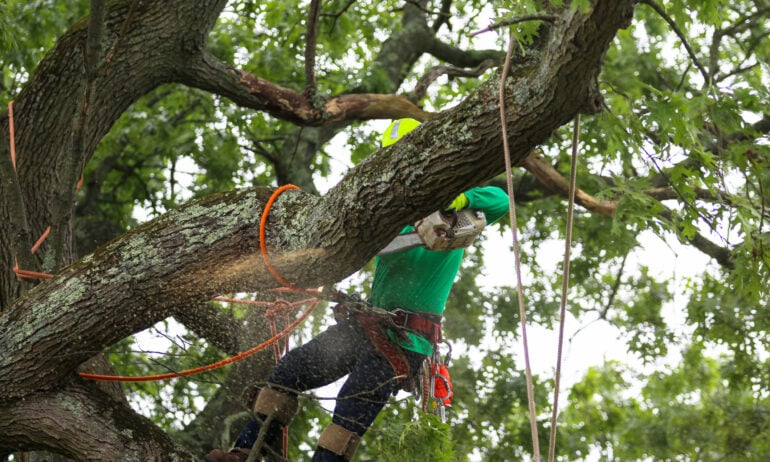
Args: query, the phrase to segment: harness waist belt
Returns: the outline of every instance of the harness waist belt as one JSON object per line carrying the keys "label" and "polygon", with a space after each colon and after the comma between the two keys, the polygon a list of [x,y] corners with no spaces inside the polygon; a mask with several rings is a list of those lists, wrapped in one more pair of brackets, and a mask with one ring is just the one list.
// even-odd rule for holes
{"label": "harness waist belt", "polygon": [[397,308],[390,312],[393,314],[391,320],[393,325],[420,333],[435,344],[442,342],[442,330],[441,317],[432,313],[408,311],[400,308]]}

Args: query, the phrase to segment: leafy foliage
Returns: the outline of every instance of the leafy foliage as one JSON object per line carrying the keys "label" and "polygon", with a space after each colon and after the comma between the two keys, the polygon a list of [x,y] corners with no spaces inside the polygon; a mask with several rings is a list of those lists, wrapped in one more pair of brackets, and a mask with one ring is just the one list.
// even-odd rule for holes
{"label": "leafy foliage", "polygon": [[[559,460],[770,460],[768,349],[768,319],[770,148],[768,119],[770,42],[767,38],[768,6],[762,1],[663,0],[659,11],[640,1],[631,27],[619,32],[604,61],[599,84],[606,110],[581,122],[578,186],[586,193],[615,205],[611,218],[582,208],[576,209],[568,313],[578,324],[607,323],[625,343],[628,361],[590,365],[571,383],[559,416]],[[357,123],[331,134],[295,126],[203,92],[170,83],[145,96],[122,115],[86,166],[74,229],[79,253],[84,255],[147,218],[158,215],[191,198],[242,187],[292,182],[319,189],[378,148],[377,123]],[[403,454],[430,454],[434,460],[515,460],[527,458],[532,449],[522,357],[515,347],[520,339],[517,291],[506,282],[492,288],[479,283],[491,273],[481,242],[469,249],[448,305],[445,332],[456,348],[451,371],[457,394],[446,425],[431,415],[422,415],[410,399],[393,403],[379,417],[361,449],[361,459],[406,460]],[[317,50],[317,102],[346,92],[407,93],[426,69],[446,63],[430,55],[397,72],[406,76],[398,89],[378,54],[384,41],[403,32],[402,2],[322,1]],[[221,60],[290,89],[303,92],[306,2],[233,0],[221,16],[206,45]],[[566,201],[542,187],[533,187],[517,205],[526,277],[527,321],[548,330],[558,323]],[[48,50],[67,28],[88,13],[88,1],[5,1],[0,4],[0,103],[12,101]],[[455,1],[436,35],[450,46],[503,49],[506,33],[469,36],[486,25],[474,20],[480,11],[495,22],[566,7],[578,15],[591,9],[591,1],[510,2]],[[163,428],[181,433],[226,378],[227,369],[197,379],[135,385],[126,388],[131,403]],[[122,374],[144,374],[166,368],[176,370],[215,361],[224,354],[186,331],[166,347],[163,360],[127,340],[109,350],[109,359]],[[302,412],[291,430],[291,460],[306,458],[330,413],[314,399],[304,399]],[[478,78],[439,78],[419,104],[434,111],[452,107],[490,74]],[[550,371],[535,377],[540,446],[546,448],[554,378]],[[670,247],[694,246],[715,262],[691,270],[686,277],[670,273]],[[554,167],[568,176],[571,127],[563,127],[541,147]],[[511,26],[523,54],[542,38],[542,21],[527,21]],[[346,284],[365,298],[373,269],[371,262]],[[330,320],[319,314],[297,338],[305,339]],[[439,23],[441,2],[428,2],[426,18]],[[659,244],[652,262],[641,258],[650,239]],[[525,188],[529,175],[517,173],[517,186]],[[506,224],[487,233],[510,231]]]}

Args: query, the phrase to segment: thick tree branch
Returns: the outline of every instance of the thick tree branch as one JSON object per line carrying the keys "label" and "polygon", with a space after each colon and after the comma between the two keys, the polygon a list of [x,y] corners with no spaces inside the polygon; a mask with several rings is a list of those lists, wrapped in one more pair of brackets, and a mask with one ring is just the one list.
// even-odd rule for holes
{"label": "thick tree branch", "polygon": [[[568,181],[541,156],[537,153],[533,153],[522,161],[521,165],[541,181],[549,189],[566,198],[569,190]],[[731,270],[734,266],[729,249],[718,246],[697,232],[689,241],[693,246],[705,254],[713,258],[722,266]],[[592,212],[609,217],[614,215],[617,209],[617,203],[611,201],[599,200],[579,189],[575,192],[575,202]],[[677,193],[671,193],[670,188],[657,188],[644,193],[659,200],[676,199],[681,196]],[[673,214],[668,208],[659,215],[671,223],[674,218]],[[723,200],[715,197],[708,190],[701,193],[705,198]]]}
{"label": "thick tree branch", "polygon": [[205,339],[220,350],[228,354],[233,355],[241,351],[239,339],[244,338],[241,326],[233,317],[228,315],[217,306],[206,302],[200,302],[189,306],[176,309],[173,315],[175,319],[199,337]]}
{"label": "thick tree branch", "polygon": [[[550,190],[566,198],[569,190],[569,183],[542,155],[537,152],[532,152],[520,165],[525,168],[536,177]],[[605,216],[613,216],[617,208],[617,204],[611,201],[603,200],[598,200],[578,187],[575,192],[575,202],[590,211]]]}
{"label": "thick tree branch", "polygon": [[[0,127],[7,127],[0,136],[0,177],[2,190],[6,192],[4,199],[8,210],[7,221],[10,226],[10,236],[12,248],[11,259],[3,270],[9,273],[17,264],[22,269],[33,271],[37,270],[36,263],[31,254],[32,241],[31,233],[27,218],[24,200],[16,170],[12,158],[9,139],[10,135],[10,117],[5,119],[6,124],[0,124]],[[7,306],[16,295],[10,286],[3,286],[0,308]],[[4,310],[0,309],[0,314]]]}
{"label": "thick tree branch", "polygon": [[[33,77],[17,96],[15,104],[17,149],[21,153],[17,167],[19,187],[23,196],[29,228],[34,237],[58,220],[53,218],[54,209],[65,190],[74,188],[79,168],[89,160],[98,143],[122,113],[139,98],[161,84],[172,80],[177,61],[183,62],[203,48],[208,32],[224,6],[226,0],[203,0],[194,4],[179,0],[163,2],[138,2],[134,0],[116,0],[105,4],[103,42],[113,43],[111,59],[104,62],[96,76],[93,93],[95,97],[91,104],[82,135],[82,149],[71,149],[73,115],[80,113],[82,106],[84,60],[88,35],[88,20],[75,23],[37,67]],[[2,276],[3,293],[19,293],[19,283],[8,269]],[[51,241],[41,248],[39,260],[52,261],[51,249],[57,246]],[[64,173],[75,152],[80,157],[75,160],[75,181],[70,181]],[[0,250],[0,260],[11,262],[14,257],[4,245]],[[0,202],[1,214],[8,215],[8,209],[4,202]],[[39,127],[45,127],[46,136],[40,136]],[[177,21],[178,16],[187,17],[187,21]],[[143,38],[132,41],[129,36]],[[3,189],[2,195],[11,194]]]}
{"label": "thick tree branch", "polygon": [[501,28],[510,26],[515,24],[519,24],[524,22],[537,21],[553,22],[558,19],[558,16],[551,14],[527,14],[529,15],[524,15],[508,20],[504,20],[490,25],[486,28],[476,32],[472,35],[478,35]]}
{"label": "thick tree branch", "polygon": [[367,94],[348,94],[332,98],[318,108],[305,95],[273,83],[242,70],[236,70],[228,67],[211,55],[205,54],[191,62],[180,80],[187,85],[227,97],[242,106],[266,112],[273,116],[299,125],[316,127],[335,124],[343,121],[406,117],[411,117],[421,120],[426,120],[432,116],[429,112],[424,111],[403,97],[395,95]]}
{"label": "thick tree branch", "polygon": [[505,53],[499,50],[464,50],[451,45],[446,44],[435,37],[426,44],[426,51],[433,56],[442,61],[459,68],[472,68],[477,67],[489,60],[495,61],[500,65],[504,59]]}
{"label": "thick tree branch", "polygon": [[67,384],[54,391],[43,393],[21,400],[0,400],[0,412],[3,416],[2,430],[0,434],[0,454],[9,450],[47,449],[77,460],[169,460],[192,461],[197,459],[176,444],[162,431],[151,422],[132,411],[127,403],[114,400],[91,383],[72,377]]}
{"label": "thick tree branch", "polygon": [[451,12],[452,0],[442,0],[440,11],[436,14],[436,18],[431,28],[435,32],[439,31],[444,24],[448,25],[451,31],[451,24],[448,22],[451,17]]}

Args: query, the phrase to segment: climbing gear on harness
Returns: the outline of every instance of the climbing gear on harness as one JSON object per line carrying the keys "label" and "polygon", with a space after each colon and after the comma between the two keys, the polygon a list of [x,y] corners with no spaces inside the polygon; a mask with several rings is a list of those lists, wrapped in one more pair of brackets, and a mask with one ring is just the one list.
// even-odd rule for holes
{"label": "climbing gear on harness", "polygon": [[298,408],[298,403],[297,399],[293,397],[270,388],[263,388],[259,393],[253,408],[253,412],[267,416],[272,415],[276,422],[284,426],[289,424],[297,412]]}
{"label": "climbing gear on harness", "polygon": [[357,297],[341,293],[336,293],[335,298],[339,303],[334,307],[335,317],[338,321],[345,319],[355,319],[367,335],[372,343],[388,360],[398,377],[405,378],[419,371],[411,371],[401,347],[393,343],[386,333],[388,329],[401,339],[408,340],[405,332],[411,332],[423,336],[435,345],[442,341],[441,332],[441,317],[432,313],[416,312],[400,308],[387,310],[373,306]]}
{"label": "climbing gear on harness", "polygon": [[328,450],[339,456],[341,456],[347,461],[351,461],[357,450],[361,440],[359,435],[335,423],[332,423],[326,427],[320,436],[317,445],[321,448]]}
{"label": "climbing gear on harness", "polygon": [[451,401],[454,395],[453,388],[448,369],[448,366],[451,359],[451,344],[445,340],[441,342],[447,344],[449,350],[442,360],[438,344],[434,344],[434,350],[432,358],[426,358],[421,372],[422,380],[422,390],[420,390],[423,398],[422,409],[426,413],[431,412],[440,417],[442,422],[446,423],[446,407],[451,407]]}
{"label": "climbing gear on harness", "polygon": [[414,119],[408,118],[404,118],[393,121],[382,134],[381,143],[381,147],[386,147],[395,143],[405,135],[419,126],[420,122]]}
{"label": "climbing gear on harness", "polygon": [[454,211],[448,216],[439,210],[415,223],[415,231],[398,235],[384,248],[377,255],[384,255],[409,249],[414,247],[423,246],[431,250],[451,250],[470,246],[478,235],[482,232],[486,224],[486,220],[483,211],[472,209]]}
{"label": "climbing gear on harness", "polygon": [[249,449],[235,447],[227,453],[221,449],[215,449],[209,452],[204,458],[205,462],[246,462],[251,452]]}

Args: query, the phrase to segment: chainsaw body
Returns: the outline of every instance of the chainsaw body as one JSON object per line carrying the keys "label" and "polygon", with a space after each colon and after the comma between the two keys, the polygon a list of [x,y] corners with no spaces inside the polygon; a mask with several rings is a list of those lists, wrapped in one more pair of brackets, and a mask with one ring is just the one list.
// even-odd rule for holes
{"label": "chainsaw body", "polygon": [[447,215],[439,210],[417,222],[415,228],[423,242],[425,247],[431,250],[449,250],[468,247],[482,231],[487,223],[483,211],[471,209],[466,209]]}

